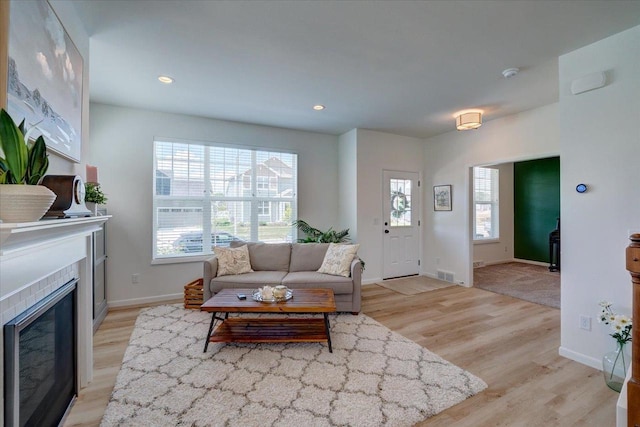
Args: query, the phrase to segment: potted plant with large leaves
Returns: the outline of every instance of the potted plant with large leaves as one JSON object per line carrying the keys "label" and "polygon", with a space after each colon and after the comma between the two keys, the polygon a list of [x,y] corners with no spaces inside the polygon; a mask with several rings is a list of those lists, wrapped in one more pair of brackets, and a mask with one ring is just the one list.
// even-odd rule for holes
{"label": "potted plant with large leaves", "polygon": [[[313,227],[303,220],[295,220],[292,224],[305,234],[305,238],[298,239],[298,243],[344,243],[350,241],[349,233],[349,229],[346,229],[339,231],[330,228],[326,231],[322,231],[319,229]],[[362,268],[364,270],[366,262],[360,259]]]}
{"label": "potted plant with large leaves", "polygon": [[337,231],[332,228],[324,232],[311,226],[303,220],[295,220],[292,225],[296,227],[306,235],[306,237],[298,240],[301,243],[341,243],[349,241],[349,228],[341,231]]}
{"label": "potted plant with large leaves", "polygon": [[39,220],[47,211],[57,196],[48,188],[38,184],[47,171],[49,164],[45,143],[42,136],[38,137],[33,143],[29,143],[29,131],[25,135],[24,126],[24,119],[20,125],[16,125],[8,113],[3,108],[0,113],[0,220],[7,222],[29,222]]}

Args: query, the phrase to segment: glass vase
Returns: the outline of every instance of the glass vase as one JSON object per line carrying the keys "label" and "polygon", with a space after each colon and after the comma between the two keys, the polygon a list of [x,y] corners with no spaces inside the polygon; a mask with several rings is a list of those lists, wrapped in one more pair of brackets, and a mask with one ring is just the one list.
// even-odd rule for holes
{"label": "glass vase", "polygon": [[608,387],[615,391],[620,392],[625,379],[628,366],[630,362],[630,357],[626,350],[625,343],[617,343],[617,347],[615,351],[608,352],[603,357],[603,373],[605,381]]}

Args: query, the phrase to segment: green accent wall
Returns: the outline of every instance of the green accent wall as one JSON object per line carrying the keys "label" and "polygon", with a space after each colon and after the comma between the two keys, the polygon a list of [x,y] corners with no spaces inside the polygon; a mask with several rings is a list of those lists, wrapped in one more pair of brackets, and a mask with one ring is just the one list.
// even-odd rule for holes
{"label": "green accent wall", "polygon": [[560,215],[560,161],[559,157],[548,158],[514,163],[514,258],[550,263],[549,254],[549,233],[556,228],[557,219]]}

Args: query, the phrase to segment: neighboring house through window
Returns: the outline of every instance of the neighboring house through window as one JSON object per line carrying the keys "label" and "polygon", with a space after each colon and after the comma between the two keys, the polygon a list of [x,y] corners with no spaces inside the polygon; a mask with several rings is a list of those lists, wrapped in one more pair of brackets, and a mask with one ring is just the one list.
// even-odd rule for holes
{"label": "neighboring house through window", "polygon": [[261,216],[269,216],[270,214],[270,202],[263,201],[259,201],[261,202],[258,202],[258,215]]}
{"label": "neighboring house through window", "polygon": [[156,140],[154,146],[154,201],[153,218],[154,230],[153,259],[211,254],[213,246],[228,246],[234,241],[291,242],[296,236],[296,230],[291,224],[297,217],[297,154],[291,153],[252,149],[226,145],[164,140]]}

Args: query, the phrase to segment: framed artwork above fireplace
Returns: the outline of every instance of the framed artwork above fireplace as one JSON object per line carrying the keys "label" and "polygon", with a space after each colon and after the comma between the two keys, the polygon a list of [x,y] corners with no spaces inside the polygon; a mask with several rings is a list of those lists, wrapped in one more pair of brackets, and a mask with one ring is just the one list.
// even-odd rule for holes
{"label": "framed artwork above fireplace", "polygon": [[48,149],[75,162],[80,162],[82,129],[83,66],[83,58],[64,28],[47,0],[27,1],[15,1],[10,1],[9,24],[9,36],[7,90],[7,110],[17,124],[25,119],[25,129],[35,128],[31,136],[34,140],[42,133]]}

